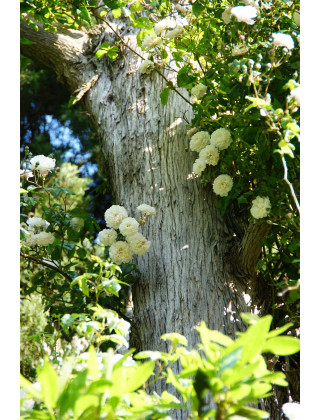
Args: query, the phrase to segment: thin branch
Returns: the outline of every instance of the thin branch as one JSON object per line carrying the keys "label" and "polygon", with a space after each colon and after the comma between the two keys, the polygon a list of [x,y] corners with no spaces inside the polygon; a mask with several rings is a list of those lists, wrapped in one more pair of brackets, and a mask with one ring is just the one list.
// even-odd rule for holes
{"label": "thin branch", "polygon": [[296,206],[299,213],[300,215],[300,205],[295,193],[292,183],[288,180],[288,170],[284,156],[281,153],[281,159],[283,164],[284,170],[284,179],[286,183],[287,183],[289,187],[293,198]]}
{"label": "thin branch", "polygon": [[52,264],[37,258],[28,254],[21,252],[20,255],[22,258],[27,259],[33,261],[38,264],[41,265],[45,266],[59,273],[65,277],[67,279],[72,282],[72,278],[62,270],[57,267],[58,266],[52,265]]}

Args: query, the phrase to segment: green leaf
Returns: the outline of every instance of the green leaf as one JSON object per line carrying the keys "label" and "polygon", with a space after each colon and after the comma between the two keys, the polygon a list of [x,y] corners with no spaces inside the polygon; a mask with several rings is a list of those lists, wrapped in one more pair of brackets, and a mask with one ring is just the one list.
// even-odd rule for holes
{"label": "green leaf", "polygon": [[120,18],[122,13],[121,10],[121,8],[117,8],[119,9],[114,9],[113,8],[112,13],[114,17],[115,18]]}
{"label": "green leaf", "polygon": [[192,5],[192,10],[193,14],[197,17],[200,15],[203,10],[205,10],[205,6],[202,5],[196,2]]}
{"label": "green leaf", "polygon": [[175,347],[179,344],[186,346],[188,345],[188,342],[186,338],[180,334],[178,333],[169,333],[162,335],[160,338],[163,340],[168,340],[172,341],[173,347]]}
{"label": "green leaf", "polygon": [[281,334],[286,331],[295,324],[292,323],[289,323],[275,330],[270,331],[268,335],[268,339],[275,337]]}
{"label": "green leaf", "polygon": [[20,38],[20,43],[24,45],[29,45],[36,44],[36,43],[32,41],[25,38]]}
{"label": "green leaf", "polygon": [[292,337],[285,336],[281,337],[275,337],[267,340],[262,349],[262,352],[268,352],[282,356],[294,354],[300,351],[300,341],[299,339]]}
{"label": "green leaf", "polygon": [[131,12],[136,13],[136,12],[140,12],[143,8],[142,3],[141,5],[140,1],[135,1],[131,7]]}
{"label": "green leaf", "polygon": [[226,398],[230,399],[234,401],[238,401],[244,398],[250,394],[251,390],[251,386],[250,386],[246,384],[241,384],[229,390],[226,394]]}
{"label": "green leaf", "polygon": [[99,378],[100,376],[99,364],[98,364],[97,360],[96,353],[93,346],[91,345],[88,352],[89,353],[88,362],[88,372],[92,379],[95,380]]}
{"label": "green leaf", "polygon": [[113,372],[111,380],[112,380],[113,384],[110,388],[110,395],[113,396],[123,396],[123,395],[134,391],[140,388],[149,378],[153,373],[155,363],[154,361],[151,361],[140,364],[136,363],[138,364],[126,368],[123,366],[120,367]]}
{"label": "green leaf", "polygon": [[58,375],[57,373],[47,358],[45,358],[43,367],[39,368],[37,374],[38,372],[38,380],[41,386],[43,397],[44,402],[50,411],[54,409],[56,406],[58,395],[59,386],[58,383]]}
{"label": "green leaf", "polygon": [[103,55],[104,55],[108,53],[108,51],[103,49],[99,49],[95,54],[96,58],[101,59]]}
{"label": "green leaf", "polygon": [[162,105],[166,105],[168,101],[170,90],[170,88],[165,88],[160,94],[161,101]]}
{"label": "green leaf", "polygon": [[33,397],[40,401],[42,401],[42,392],[41,392],[34,387],[32,383],[25,378],[20,374],[20,387],[28,391],[32,396]]}

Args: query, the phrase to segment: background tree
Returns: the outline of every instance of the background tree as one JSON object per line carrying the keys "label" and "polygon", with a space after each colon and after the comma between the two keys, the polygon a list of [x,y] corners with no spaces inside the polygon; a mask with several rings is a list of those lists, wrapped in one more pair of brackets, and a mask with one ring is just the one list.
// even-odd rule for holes
{"label": "background tree", "polygon": [[[80,13],[72,14],[73,10],[63,11],[63,4],[56,13],[55,32],[45,31],[40,24],[37,32],[26,23],[26,16],[22,21],[22,37],[30,41],[22,46],[22,53],[52,68],[90,115],[100,139],[112,188],[114,202],[131,209],[143,201],[157,208],[157,217],[146,229],[147,236],[153,239],[153,246],[149,253],[137,262],[140,274],[133,288],[134,314],[132,333],[132,345],[138,349],[161,349],[160,334],[169,331],[180,332],[188,338],[190,347],[197,341],[193,326],[204,320],[210,328],[218,329],[231,336],[243,327],[238,314],[256,306],[263,313],[275,308],[275,291],[270,290],[270,279],[255,270],[263,242],[270,232],[271,225],[264,222],[252,224],[248,219],[249,203],[245,199],[223,204],[227,209],[220,207],[209,183],[201,183],[190,174],[195,155],[184,153],[188,143],[185,120],[201,127],[201,117],[183,91],[178,89],[167,98],[166,107],[162,106],[159,95],[165,88],[172,88],[169,78],[172,73],[166,70],[142,78],[139,69],[142,56],[134,53],[138,48],[136,41],[138,23],[130,27],[125,19],[114,22],[109,15],[104,24],[89,29],[90,18],[85,15],[86,3],[72,4]],[[111,46],[122,38],[118,50],[118,57],[113,61],[112,49],[108,47],[108,54],[99,62],[94,55],[103,40]],[[53,1],[48,11],[43,11],[42,3],[37,2],[37,12],[47,26],[51,26],[48,16],[55,11]],[[236,93],[225,90],[216,100],[223,101]],[[192,79],[179,85],[191,88],[197,79]],[[211,8],[204,2],[197,2],[202,10]],[[24,2],[22,12],[31,12]],[[266,245],[273,248],[274,238]],[[86,22],[81,25],[79,15]],[[250,302],[244,299],[250,294]],[[232,168],[233,162],[226,162]]]}

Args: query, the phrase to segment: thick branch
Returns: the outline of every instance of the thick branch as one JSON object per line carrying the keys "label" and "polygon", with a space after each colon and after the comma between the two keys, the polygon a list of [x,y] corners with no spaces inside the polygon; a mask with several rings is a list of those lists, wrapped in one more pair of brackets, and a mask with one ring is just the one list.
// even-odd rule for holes
{"label": "thick branch", "polygon": [[83,80],[83,69],[88,65],[90,57],[87,56],[92,51],[91,38],[87,33],[81,31],[64,28],[57,24],[57,32],[53,33],[49,31],[44,30],[41,24],[38,24],[38,31],[36,31],[28,25],[25,19],[21,19],[21,36],[35,43],[28,45],[21,45],[21,53],[26,56],[46,66],[55,71],[59,78],[64,80],[73,91],[78,88],[87,80]]}

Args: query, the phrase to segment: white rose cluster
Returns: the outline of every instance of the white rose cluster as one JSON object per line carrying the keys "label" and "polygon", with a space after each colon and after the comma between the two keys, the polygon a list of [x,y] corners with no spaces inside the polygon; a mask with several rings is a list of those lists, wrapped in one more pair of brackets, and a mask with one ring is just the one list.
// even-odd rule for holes
{"label": "white rose cluster", "polygon": [[191,89],[191,95],[195,97],[196,99],[200,99],[205,95],[207,90],[207,86],[206,86],[201,83],[199,83]]}
{"label": "white rose cluster", "polygon": [[280,33],[274,33],[273,35],[272,33],[273,40],[273,44],[277,47],[285,47],[289,50],[293,49],[294,47],[294,42],[291,36],[286,34]]}
{"label": "white rose cluster", "polygon": [[[127,211],[123,206],[113,205],[105,212],[105,218],[108,229],[104,229],[98,234],[98,238],[101,244],[105,246],[110,246],[109,251],[109,255],[112,261],[116,264],[127,263],[132,259],[134,255],[143,255],[149,251],[151,243],[140,233],[138,232],[140,224],[144,225],[146,217],[150,217],[156,214],[155,208],[146,204],[141,204],[136,210],[144,215],[140,223],[134,217],[128,217]],[[121,238],[117,238],[119,234]]]}
{"label": "white rose cluster", "polygon": [[237,6],[232,8],[231,10],[231,14],[236,18],[238,22],[244,22],[248,24],[248,25],[252,25],[256,22],[253,20],[257,15],[257,8],[251,5],[247,5],[245,6]]}
{"label": "white rose cluster", "polygon": [[149,74],[155,67],[154,63],[150,60],[149,61],[148,59],[143,61],[140,67],[140,70],[141,74]]}
{"label": "white rose cluster", "polygon": [[218,149],[223,150],[228,148],[232,142],[231,134],[227,129],[223,128],[219,128],[213,132],[211,136],[210,143]]}
{"label": "white rose cluster", "polygon": [[30,163],[30,169],[33,170],[37,170],[42,176],[46,176],[50,171],[54,169],[55,165],[55,159],[50,158],[43,155],[38,155],[31,158]]}
{"label": "white rose cluster", "polygon": [[142,44],[142,48],[148,51],[161,44],[161,38],[159,38],[155,33],[153,34],[148,35],[143,39]]}
{"label": "white rose cluster", "polygon": [[208,132],[204,131],[199,131],[191,137],[190,146],[190,150],[193,151],[199,152],[204,148],[210,143],[210,135]]}
{"label": "white rose cluster", "polygon": [[251,215],[256,219],[267,217],[268,213],[270,212],[271,206],[270,199],[267,197],[263,197],[257,196],[252,202],[252,206],[250,210]]}
{"label": "white rose cluster", "polygon": [[[204,131],[197,132],[192,135],[190,143],[190,150],[193,151],[199,152],[199,158],[194,162],[192,172],[199,177],[208,164],[213,166],[217,165],[220,157],[219,152],[220,151],[228,148],[232,142],[231,134],[230,131],[224,128],[219,128],[210,135],[208,132]],[[231,189],[233,184],[231,177],[227,175],[219,175],[214,182],[213,187],[215,193],[221,196],[226,196]],[[196,129],[191,128],[188,133],[192,134]]]}
{"label": "white rose cluster", "polygon": [[53,243],[55,239],[53,233],[45,231],[50,224],[45,220],[39,217],[30,217],[26,222],[28,226],[27,232],[27,236],[24,241],[24,244],[29,247],[37,246],[47,246]]}
{"label": "white rose cluster", "polygon": [[231,190],[233,185],[233,181],[231,177],[230,176],[226,174],[221,174],[223,175],[220,175],[214,180],[213,185],[213,191],[218,195],[222,197],[223,197],[227,196],[230,191]]}

